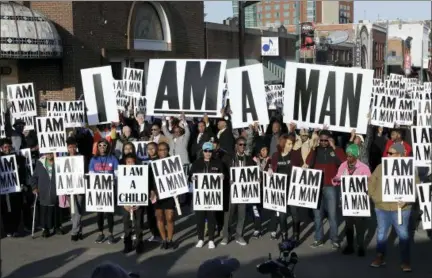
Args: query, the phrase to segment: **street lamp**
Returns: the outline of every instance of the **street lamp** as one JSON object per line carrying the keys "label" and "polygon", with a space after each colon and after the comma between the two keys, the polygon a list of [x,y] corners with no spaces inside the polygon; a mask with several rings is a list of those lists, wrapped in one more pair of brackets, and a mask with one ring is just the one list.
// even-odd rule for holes
{"label": "street lamp", "polygon": [[239,66],[245,66],[244,44],[245,28],[245,18],[244,9],[247,7],[260,2],[262,1],[238,1],[238,11],[239,23],[238,21],[239,35],[238,39],[239,45]]}

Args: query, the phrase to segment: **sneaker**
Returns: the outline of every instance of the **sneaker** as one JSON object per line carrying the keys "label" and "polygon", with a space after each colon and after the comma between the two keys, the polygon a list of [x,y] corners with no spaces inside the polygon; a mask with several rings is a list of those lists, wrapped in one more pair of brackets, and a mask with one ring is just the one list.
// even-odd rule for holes
{"label": "sneaker", "polygon": [[340,249],[340,244],[337,242],[332,242],[332,248],[333,250],[337,250]]}
{"label": "sneaker", "polygon": [[115,244],[115,239],[113,235],[111,234],[110,234],[107,239],[108,244]]}
{"label": "sneaker", "polygon": [[199,240],[195,247],[198,248],[202,248],[204,244],[204,241],[203,240]]}
{"label": "sneaker", "polygon": [[321,247],[323,246],[323,242],[321,241],[315,241],[309,246],[312,248],[316,248]]}
{"label": "sneaker", "polygon": [[149,237],[147,241],[151,242],[154,241],[155,238],[156,237],[152,235],[151,237],[150,235],[150,239]]}
{"label": "sneaker", "polygon": [[223,238],[222,243],[221,241],[221,245],[227,245],[229,241],[229,239],[227,238]]}
{"label": "sneaker", "polygon": [[380,254],[378,254],[374,261],[370,264],[371,267],[378,268],[385,265],[386,264],[384,260],[384,256]]}
{"label": "sneaker", "polygon": [[402,264],[401,266],[401,270],[404,272],[412,272],[412,269],[410,265],[408,264]]}
{"label": "sneaker", "polygon": [[7,233],[7,237],[12,237],[14,235],[11,233]]}
{"label": "sneaker", "polygon": [[59,227],[54,230],[55,234],[60,235],[64,235],[65,234],[64,230],[60,227]]}
{"label": "sneaker", "polygon": [[158,236],[154,236],[152,235],[148,240],[148,241],[153,242],[160,242],[163,240]]}
{"label": "sneaker", "polygon": [[102,243],[105,241],[105,238],[104,234],[98,234],[100,235],[96,238],[95,243],[101,244]]}
{"label": "sneaker", "polygon": [[353,247],[349,245],[347,246],[346,246],[342,252],[342,254],[346,255],[350,255],[354,253],[355,252]]}
{"label": "sneaker", "polygon": [[121,236],[121,239],[124,239],[125,235],[124,232]]}
{"label": "sneaker", "polygon": [[71,241],[75,241],[75,242],[79,240],[79,238],[77,234],[75,235],[71,235]]}
{"label": "sneaker", "polygon": [[170,239],[167,243],[167,249],[176,249],[177,247],[177,245],[171,240]]}
{"label": "sneaker", "polygon": [[277,233],[275,232],[271,232],[270,237],[271,240],[276,240],[277,238]]}
{"label": "sneaker", "polygon": [[247,242],[242,238],[244,237],[240,237],[236,239],[236,243],[237,243],[242,246],[246,246],[247,244]]}
{"label": "sneaker", "polygon": [[209,249],[214,249],[216,247],[214,241],[209,241],[208,246]]}
{"label": "sneaker", "polygon": [[365,252],[364,248],[360,248],[360,246],[357,251],[357,255],[360,257],[364,257],[365,256]]}
{"label": "sneaker", "polygon": [[258,239],[262,236],[261,235],[260,231],[255,230],[252,235],[252,238],[254,239]]}

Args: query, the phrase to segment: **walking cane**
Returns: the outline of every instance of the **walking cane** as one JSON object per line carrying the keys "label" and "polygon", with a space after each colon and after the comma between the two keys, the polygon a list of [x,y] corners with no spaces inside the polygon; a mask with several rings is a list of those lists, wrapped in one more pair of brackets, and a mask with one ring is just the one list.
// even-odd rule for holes
{"label": "walking cane", "polygon": [[35,223],[36,210],[38,195],[36,192],[35,197],[33,210],[33,214],[32,229],[32,239],[34,239]]}

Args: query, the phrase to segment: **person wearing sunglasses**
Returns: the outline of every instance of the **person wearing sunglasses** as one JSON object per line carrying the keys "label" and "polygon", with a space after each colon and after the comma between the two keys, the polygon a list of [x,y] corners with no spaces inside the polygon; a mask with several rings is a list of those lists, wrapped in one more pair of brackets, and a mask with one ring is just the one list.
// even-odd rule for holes
{"label": "person wearing sunglasses", "polygon": [[[345,255],[349,255],[355,253],[354,242],[354,229],[355,229],[357,245],[357,255],[361,257],[365,256],[365,249],[364,242],[365,232],[367,225],[367,218],[361,217],[345,217],[346,227],[345,233],[347,241],[347,245],[342,252]],[[358,159],[360,155],[360,147],[356,144],[350,144],[346,150],[347,160],[341,164],[336,175],[333,179],[333,185],[340,186],[342,176],[357,175],[364,175],[369,178],[371,174],[369,167]]]}
{"label": "person wearing sunglasses", "polygon": [[[382,197],[382,190],[383,182],[382,175],[383,167],[380,163],[370,177],[368,184],[368,193],[374,203],[377,222],[377,238],[376,257],[370,266],[377,268],[385,265],[386,250],[388,231],[391,226],[394,228],[399,238],[399,244],[401,263],[400,267],[403,272],[412,272],[410,261],[410,227],[409,229],[412,205],[410,204],[399,202],[383,202]],[[404,144],[400,143],[395,143],[387,150],[387,156],[393,158],[406,157],[407,153]],[[402,224],[399,226],[398,219],[398,210],[400,207],[402,211]],[[416,171],[415,176],[415,184],[419,184],[420,180]]]}
{"label": "person wearing sunglasses", "polygon": [[332,179],[336,176],[339,166],[347,159],[342,148],[336,146],[331,133],[327,130],[322,130],[319,135],[319,146],[308,155],[307,160],[304,167],[323,171],[321,195],[318,208],[314,210],[315,236],[315,240],[310,247],[315,248],[323,246],[323,239],[324,235],[323,228],[323,220],[325,209],[327,210],[328,216],[328,220],[330,224],[330,236],[333,249],[339,249],[340,245],[338,237],[338,227],[337,212],[339,197],[338,188],[333,186]]}
{"label": "person wearing sunglasses", "polygon": [[[196,176],[193,174],[204,173],[221,174],[221,178],[223,181],[223,166],[221,161],[217,158],[212,158],[213,150],[213,145],[211,142],[207,142],[202,145],[203,156],[197,160],[192,164],[191,169],[189,175],[189,181],[196,180]],[[207,218],[208,231],[208,235],[209,239],[208,246],[209,249],[213,249],[216,247],[214,242],[216,223],[216,211],[195,211],[197,223],[198,242],[196,245],[197,248],[202,248],[204,244],[205,223]]]}
{"label": "person wearing sunglasses", "polygon": [[[113,155],[110,154],[110,145],[107,139],[100,139],[97,144],[97,150],[96,154],[90,161],[89,169],[89,173],[100,173],[111,174],[115,177],[117,176],[118,164],[119,164],[117,158]],[[115,239],[113,234],[114,220],[114,213],[104,212],[97,212],[97,222],[99,234],[95,242],[99,244],[105,242],[106,239],[109,244],[115,244]],[[104,234],[104,218],[106,217],[108,224],[109,236],[106,238]]]}
{"label": "person wearing sunglasses", "polygon": [[158,144],[162,142],[168,143],[168,139],[162,134],[161,133],[161,128],[160,124],[158,124],[154,123],[151,128],[151,132],[150,141],[155,143]]}

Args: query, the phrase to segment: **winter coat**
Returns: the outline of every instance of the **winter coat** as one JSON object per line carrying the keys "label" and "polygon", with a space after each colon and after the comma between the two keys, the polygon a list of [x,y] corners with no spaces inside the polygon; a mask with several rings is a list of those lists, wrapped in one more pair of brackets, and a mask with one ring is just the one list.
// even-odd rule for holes
{"label": "winter coat", "polygon": [[53,162],[52,167],[52,177],[50,178],[47,170],[45,166],[46,160],[45,156],[39,159],[36,164],[31,181],[32,190],[38,189],[38,197],[41,205],[46,206],[52,206],[58,204],[59,199],[56,192],[56,181],[55,166]]}

